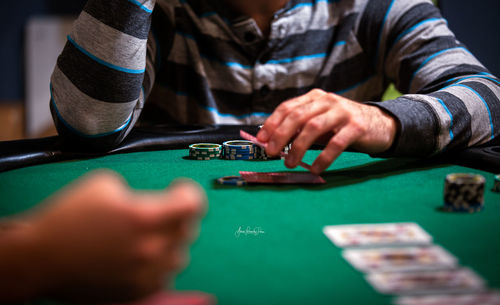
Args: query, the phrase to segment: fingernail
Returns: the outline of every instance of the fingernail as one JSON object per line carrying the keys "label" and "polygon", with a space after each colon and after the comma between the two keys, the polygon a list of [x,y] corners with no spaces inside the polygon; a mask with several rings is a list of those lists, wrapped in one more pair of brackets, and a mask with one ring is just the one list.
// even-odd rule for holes
{"label": "fingernail", "polygon": [[295,162],[296,158],[292,155],[289,154],[286,158],[287,164],[291,166],[295,165]]}

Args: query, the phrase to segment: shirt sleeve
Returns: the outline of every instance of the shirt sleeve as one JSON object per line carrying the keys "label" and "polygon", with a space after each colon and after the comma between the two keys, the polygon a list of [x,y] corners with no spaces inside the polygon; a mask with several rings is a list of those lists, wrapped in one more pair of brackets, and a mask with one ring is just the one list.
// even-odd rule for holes
{"label": "shirt sleeve", "polygon": [[108,150],[119,144],[131,129],[138,118],[146,98],[151,90],[155,75],[156,42],[150,30],[153,9],[155,5],[155,0],[90,0],[75,22],[71,33],[67,36],[67,42],[58,59],[51,78],[51,94],[50,109],[59,134],[66,140],[79,147],[94,150]]}
{"label": "shirt sleeve", "polygon": [[387,2],[388,6],[380,34],[376,52],[379,67],[390,81],[394,82],[396,86],[404,95],[396,99],[372,104],[382,108],[396,117],[400,125],[399,134],[390,152],[390,156],[426,156],[445,151],[457,150],[498,141],[500,130],[500,80],[490,73],[452,33],[438,10],[430,1],[420,0],[392,0]]}

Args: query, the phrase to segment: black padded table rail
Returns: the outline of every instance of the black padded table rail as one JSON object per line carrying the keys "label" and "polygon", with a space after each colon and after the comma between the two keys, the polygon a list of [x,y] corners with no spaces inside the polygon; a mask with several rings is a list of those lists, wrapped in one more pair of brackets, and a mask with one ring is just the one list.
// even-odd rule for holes
{"label": "black padded table rail", "polygon": [[61,137],[57,136],[35,139],[0,142],[0,172],[33,165],[69,160],[93,158],[109,154],[127,153],[131,152],[187,148],[189,144],[204,142],[220,143],[229,139],[240,139],[239,130],[244,129],[253,133],[257,133],[257,126],[221,125],[219,126],[199,126],[165,127],[159,126],[144,128],[134,128],[122,143],[116,148],[108,152],[84,152],[73,149],[65,143]]}
{"label": "black padded table rail", "polygon": [[[57,136],[35,139],[0,142],[0,172],[40,164],[69,160],[94,158],[105,155],[131,152],[187,148],[189,144],[206,142],[213,143],[221,143],[227,140],[240,139],[239,130],[242,129],[253,134],[257,132],[257,126],[251,125],[218,125],[214,126],[189,126],[175,127],[159,126],[144,128],[134,128],[120,146],[108,152],[84,152],[73,149],[65,144],[61,137]],[[500,146],[489,146],[491,147],[473,148],[464,150],[459,152],[442,155],[433,159],[437,162],[461,165],[495,173],[500,173]]]}

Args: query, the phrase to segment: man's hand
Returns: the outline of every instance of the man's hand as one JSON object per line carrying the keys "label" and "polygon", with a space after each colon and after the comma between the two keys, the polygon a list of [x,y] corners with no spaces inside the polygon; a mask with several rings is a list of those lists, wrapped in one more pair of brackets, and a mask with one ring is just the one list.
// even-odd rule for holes
{"label": "man's hand", "polygon": [[277,155],[286,144],[293,140],[292,148],[285,161],[286,166],[292,168],[296,167],[309,147],[317,141],[326,146],[312,165],[312,173],[319,174],[325,170],[346,148],[351,147],[359,151],[367,153],[381,153],[390,148],[394,140],[397,127],[395,119],[390,115],[384,112],[377,107],[363,104],[350,100],[335,94],[316,89],[304,95],[287,101],[279,105],[272,115],[266,120],[264,126],[257,135],[258,140],[268,144],[267,151],[270,155]]}
{"label": "man's hand", "polygon": [[189,181],[179,181],[170,186],[167,191],[154,193],[132,193],[117,176],[107,173],[98,173],[90,176],[71,186],[49,199],[41,211],[34,212],[28,219],[30,225],[25,228],[24,236],[29,242],[32,260],[20,268],[32,267],[31,276],[38,276],[41,283],[38,293],[46,296],[69,300],[98,302],[130,300],[145,296],[161,289],[169,278],[187,263],[187,246],[197,235],[199,220],[205,211],[206,199],[202,189]]}

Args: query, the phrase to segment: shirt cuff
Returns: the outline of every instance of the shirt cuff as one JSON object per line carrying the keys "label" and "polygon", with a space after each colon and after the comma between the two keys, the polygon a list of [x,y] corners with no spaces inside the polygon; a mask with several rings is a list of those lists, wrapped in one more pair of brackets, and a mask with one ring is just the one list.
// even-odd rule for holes
{"label": "shirt cuff", "polygon": [[375,106],[392,115],[397,120],[399,128],[395,137],[393,144],[389,150],[381,154],[373,155],[376,157],[425,157],[435,153],[436,140],[439,133],[439,129],[436,116],[432,109],[427,105],[421,102],[401,97],[396,99],[382,102],[367,102],[367,104]]}

